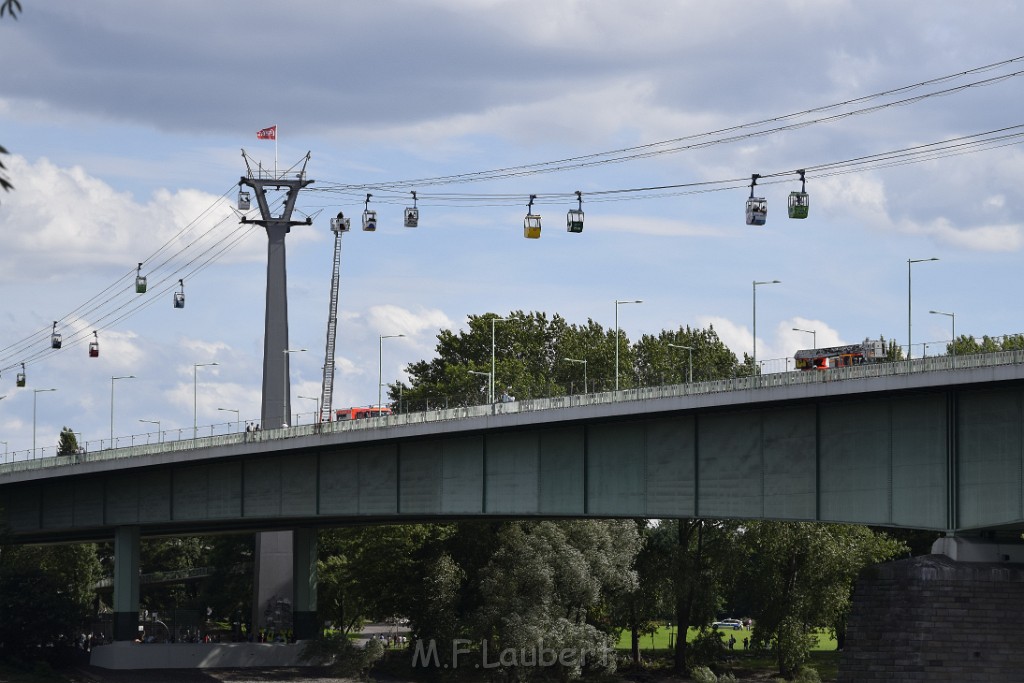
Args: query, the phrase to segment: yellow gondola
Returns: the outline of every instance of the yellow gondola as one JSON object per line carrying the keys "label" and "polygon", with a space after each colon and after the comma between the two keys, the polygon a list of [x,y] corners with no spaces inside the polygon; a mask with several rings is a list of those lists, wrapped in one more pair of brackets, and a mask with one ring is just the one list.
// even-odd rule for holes
{"label": "yellow gondola", "polygon": [[541,215],[532,213],[532,206],[537,195],[530,195],[527,214],[524,221],[524,237],[531,239],[538,239],[541,235]]}

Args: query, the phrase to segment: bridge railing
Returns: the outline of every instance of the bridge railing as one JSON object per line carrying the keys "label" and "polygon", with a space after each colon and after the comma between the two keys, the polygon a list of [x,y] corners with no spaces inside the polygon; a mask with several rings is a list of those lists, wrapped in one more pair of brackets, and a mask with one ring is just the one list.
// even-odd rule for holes
{"label": "bridge railing", "polygon": [[0,474],[71,465],[79,463],[115,460],[261,441],[275,441],[314,435],[327,435],[351,431],[386,429],[399,426],[436,423],[478,417],[552,410],[748,390],[767,390],[780,387],[944,371],[1024,364],[1024,350],[1012,350],[992,353],[957,356],[934,356],[911,360],[837,368],[821,371],[795,371],[684,384],[637,388],[608,392],[530,399],[512,402],[439,409],[369,418],[303,425],[255,432],[241,432],[81,452],[72,455],[52,456],[11,461],[0,464]]}

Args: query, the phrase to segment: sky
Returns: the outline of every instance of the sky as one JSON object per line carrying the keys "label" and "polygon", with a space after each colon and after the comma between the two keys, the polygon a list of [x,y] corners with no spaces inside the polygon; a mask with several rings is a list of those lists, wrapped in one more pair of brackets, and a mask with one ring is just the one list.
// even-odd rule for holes
{"label": "sky", "polygon": [[[464,330],[468,315],[540,310],[578,324],[618,325],[630,340],[666,329],[712,326],[738,356],[752,351],[756,293],[757,357],[768,372],[782,370],[797,349],[883,337],[907,344],[909,302],[915,355],[942,353],[952,334],[999,335],[1024,331],[1015,294],[1023,241],[1021,132],[1024,6],[1014,2],[831,0],[762,2],[665,0],[474,0],[128,3],[23,1],[20,16],[0,18],[0,143],[13,191],[0,194],[0,438],[7,459],[52,454],[61,427],[68,426],[93,448],[114,433],[118,445],[183,435],[221,433],[260,416],[267,239],[263,228],[241,225],[233,208],[246,161],[284,171],[309,158],[295,218],[313,221],[293,228],[287,239],[289,320],[291,354],[292,408],[301,424],[312,421],[322,382],[334,239],[328,220],[341,211],[354,222],[342,240],[334,407],[374,404],[379,382],[402,380],[407,363],[432,357],[439,329]],[[872,156],[1004,129],[1005,140],[899,164]],[[766,225],[745,225],[744,207],[752,173],[765,176],[755,189],[769,201]],[[807,220],[787,219],[786,201],[803,167],[812,204]],[[543,224],[540,240],[523,239],[530,194]],[[440,183],[434,179],[497,169],[520,169],[476,182]],[[580,235],[564,230],[580,190],[586,226]],[[380,220],[376,233],[358,229],[367,192]],[[401,225],[412,191],[418,192],[419,228]],[[522,167],[570,159],[553,172],[527,173]],[[47,349],[54,320],[66,343],[58,352]],[[149,291],[133,293],[140,261]],[[26,363],[27,387],[14,385],[21,361]],[[182,279],[186,308],[171,306]],[[255,133],[277,125],[277,144]],[[86,353],[96,329],[101,356]],[[590,156],[629,148],[645,154]]]}

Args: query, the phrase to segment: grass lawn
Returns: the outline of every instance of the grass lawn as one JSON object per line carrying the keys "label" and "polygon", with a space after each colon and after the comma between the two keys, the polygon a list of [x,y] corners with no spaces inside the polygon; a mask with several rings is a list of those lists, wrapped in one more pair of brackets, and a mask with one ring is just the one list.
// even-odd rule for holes
{"label": "grass lawn", "polygon": [[[678,635],[678,629],[674,627],[670,630],[666,627],[661,627],[653,635],[644,635],[640,637],[640,649],[645,652],[655,650],[668,650],[670,646],[670,636],[673,643]],[[836,641],[831,638],[828,632],[817,633],[817,645],[811,649],[815,651],[835,651],[837,646]],[[751,637],[751,631],[744,629],[736,630],[729,629],[722,630],[723,640],[728,641],[729,635],[734,635],[737,641],[734,650],[743,651],[743,639]],[[631,634],[623,631],[616,649],[627,651],[631,649]],[[687,633],[687,642],[692,642],[698,633],[697,629],[690,628]]]}
{"label": "grass lawn", "polygon": [[[751,632],[745,629],[735,630],[723,630],[723,639],[727,641],[730,634],[734,635],[737,641],[732,653],[736,660],[726,666],[739,676],[749,675],[753,672],[766,672],[777,671],[777,661],[771,655],[755,654],[743,648],[743,639],[751,637]],[[834,681],[837,677],[840,654],[836,648],[837,644],[827,632],[818,632],[817,637],[817,645],[812,649],[810,665],[817,670],[823,681]],[[640,649],[645,658],[654,659],[662,659],[667,663],[670,658],[670,633],[668,627],[662,627],[652,635],[640,636]],[[617,645],[617,650],[629,652],[631,646],[631,634],[624,631]],[[692,642],[699,632],[695,629],[689,629],[687,633],[687,641]],[[673,644],[678,634],[677,629],[673,627],[671,637]]]}

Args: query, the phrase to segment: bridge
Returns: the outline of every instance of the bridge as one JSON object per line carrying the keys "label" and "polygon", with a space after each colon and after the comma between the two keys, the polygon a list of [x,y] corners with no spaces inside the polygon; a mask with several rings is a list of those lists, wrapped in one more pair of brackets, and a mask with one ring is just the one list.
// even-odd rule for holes
{"label": "bridge", "polygon": [[442,410],[202,438],[10,463],[0,466],[0,498],[12,536],[23,541],[108,540],[119,526],[135,525],[145,535],[263,530],[353,523],[408,522],[479,517],[700,517],[848,522],[959,533],[1024,528],[1022,404],[1024,353],[1012,351],[955,358],[941,357],[815,372],[799,372]]}
{"label": "bridge", "polygon": [[939,357],[813,372],[799,372],[468,407],[202,438],[10,463],[0,467],[0,501],[9,533],[17,543],[115,540],[114,611],[117,638],[134,633],[138,607],[139,541],[142,536],[292,530],[290,547],[279,549],[294,568],[293,600],[296,634],[316,632],[316,528],[338,525],[492,518],[636,517],[653,518],[730,518],[854,523],[941,531],[951,536],[1024,529],[1024,351],[1010,351],[953,358]]}

